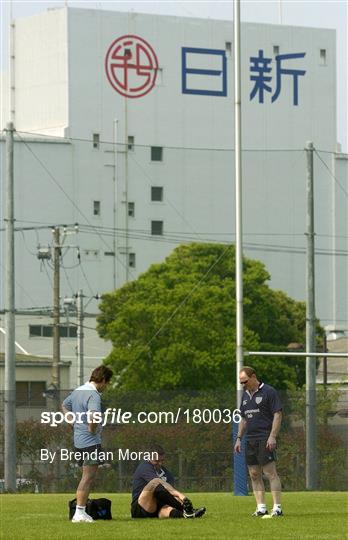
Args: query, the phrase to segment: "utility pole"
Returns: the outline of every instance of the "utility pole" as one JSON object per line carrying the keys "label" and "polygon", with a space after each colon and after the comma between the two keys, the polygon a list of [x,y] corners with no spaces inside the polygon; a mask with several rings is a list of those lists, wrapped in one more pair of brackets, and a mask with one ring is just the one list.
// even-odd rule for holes
{"label": "utility pole", "polygon": [[83,321],[84,317],[83,306],[83,291],[79,290],[77,294],[77,382],[79,386],[83,385],[84,381],[84,342]]}
{"label": "utility pole", "polygon": [[6,282],[5,305],[5,355],[4,418],[4,470],[5,490],[11,492],[16,492],[16,376],[15,371],[16,367],[15,340],[15,289],[14,285],[15,277],[14,254],[14,135],[14,126],[12,122],[8,122],[6,132],[6,177],[7,181],[6,214],[5,222],[6,232],[6,265],[5,276]]}
{"label": "utility pole", "polygon": [[[68,233],[66,228],[69,226],[64,225],[63,234],[63,239],[61,242],[60,226],[57,225],[52,228],[53,238],[53,255],[50,247],[38,246],[37,258],[42,262],[49,261],[53,258],[53,344],[52,367],[52,384],[54,392],[54,403],[56,408],[60,408],[60,392],[61,388],[60,377],[60,275],[61,253],[62,246],[65,238]],[[74,227],[76,233],[78,226],[75,222]],[[77,246],[64,246],[74,248]],[[71,301],[75,303],[75,299]]]}
{"label": "utility pole", "polygon": [[[53,349],[52,372],[52,382],[54,390],[54,405],[56,410],[60,410],[60,328],[60,258],[61,254],[60,237],[60,229],[57,225],[53,230],[53,313]],[[60,486],[60,475],[61,471],[60,464],[60,460],[57,460],[55,466],[55,477],[53,482],[54,490],[59,492]]]}
{"label": "utility pole", "polygon": [[[314,353],[316,349],[315,318],[315,270],[314,247],[314,192],[313,169],[313,152],[314,148],[312,142],[307,142],[306,147],[307,169],[307,251],[306,278],[306,352]],[[316,421],[316,358],[308,356],[306,358],[306,489],[311,490],[317,489],[317,455],[316,448],[317,444]]]}
{"label": "utility pole", "polygon": [[60,238],[60,229],[57,225],[53,231],[53,265],[54,269],[53,284],[53,350],[52,373],[52,383],[54,387],[56,406],[59,407],[60,403],[60,365],[59,367],[60,359],[60,257],[61,253]]}

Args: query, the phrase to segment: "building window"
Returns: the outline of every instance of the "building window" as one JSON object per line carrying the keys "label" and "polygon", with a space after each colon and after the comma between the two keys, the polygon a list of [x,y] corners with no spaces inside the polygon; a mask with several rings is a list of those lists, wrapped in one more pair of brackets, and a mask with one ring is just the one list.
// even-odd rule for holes
{"label": "building window", "polygon": [[163,235],[163,221],[151,221],[151,234],[154,235]]}
{"label": "building window", "polygon": [[83,259],[86,260],[92,261],[99,260],[99,256],[100,254],[98,249],[91,248],[89,249],[85,249],[82,251]]}
{"label": "building window", "polygon": [[162,147],[155,146],[151,147],[151,161],[162,161],[163,159],[163,147]]}
{"label": "building window", "polygon": [[93,133],[93,148],[98,149],[99,149],[100,145],[100,137],[99,133]]}
{"label": "building window", "polygon": [[273,53],[275,56],[279,55],[279,47],[278,45],[274,45],[273,48]]}
{"label": "building window", "polygon": [[42,325],[29,325],[29,337],[42,337]]}
{"label": "building window", "polygon": [[[46,337],[51,338],[53,335],[53,325],[29,325],[29,337]],[[60,324],[59,331],[60,337],[65,338],[77,338],[77,326],[73,325],[68,325]]]}
{"label": "building window", "polygon": [[228,56],[231,56],[232,54],[232,43],[230,42],[225,42],[225,49]]}
{"label": "building window", "polygon": [[153,186],[151,186],[151,201],[163,201],[163,187]]}
{"label": "building window", "polygon": [[135,203],[133,202],[128,202],[128,216],[131,217],[135,217]]}
{"label": "building window", "polygon": [[128,136],[128,151],[134,151],[134,136]]}
{"label": "building window", "polygon": [[134,253],[129,253],[128,256],[128,263],[129,267],[135,268],[136,264],[136,254]]}
{"label": "building window", "polygon": [[93,201],[93,215],[96,216],[100,216],[100,201]]}
{"label": "building window", "polygon": [[19,407],[25,407],[41,406],[41,407],[46,405],[46,397],[43,395],[46,390],[46,381],[30,381],[20,382],[16,381],[16,405]]}
{"label": "building window", "polygon": [[61,338],[76,338],[77,336],[77,326],[73,325],[72,326],[68,325],[61,325],[60,327],[60,331],[59,333]]}
{"label": "building window", "polygon": [[320,49],[320,65],[326,65],[326,49]]}

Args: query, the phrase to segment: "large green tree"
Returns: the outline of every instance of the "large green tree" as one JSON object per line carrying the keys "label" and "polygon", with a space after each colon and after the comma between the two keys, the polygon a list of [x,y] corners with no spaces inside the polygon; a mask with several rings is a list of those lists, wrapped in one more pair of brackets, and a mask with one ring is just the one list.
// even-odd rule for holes
{"label": "large green tree", "polygon": [[[162,263],[153,265],[136,280],[111,293],[104,295],[100,306],[101,313],[98,319],[98,330],[101,337],[112,342],[113,349],[106,361],[113,367],[118,376],[118,388],[126,390],[212,390],[235,385],[235,246],[193,243],[180,246]],[[272,290],[268,284],[270,277],[262,262],[245,258],[243,262],[244,284],[244,342],[246,350],[285,350],[290,342],[303,342],[305,326],[305,307],[303,303],[292,300],[284,292]],[[256,358],[249,361],[268,382],[280,388],[287,388],[304,383],[304,360],[285,360],[281,358]]]}

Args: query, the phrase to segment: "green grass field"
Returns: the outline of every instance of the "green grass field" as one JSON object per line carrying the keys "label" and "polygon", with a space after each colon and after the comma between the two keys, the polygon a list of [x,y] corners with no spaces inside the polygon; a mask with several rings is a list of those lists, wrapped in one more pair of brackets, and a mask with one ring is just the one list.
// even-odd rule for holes
{"label": "green grass field", "polygon": [[203,518],[195,520],[131,520],[129,513],[129,494],[93,494],[92,497],[105,496],[112,500],[113,521],[98,521],[92,524],[73,524],[68,521],[67,501],[74,497],[67,494],[25,494],[0,496],[0,527],[2,540],[19,539],[25,540],[34,539],[80,539],[88,537],[95,539],[125,539],[129,540],[166,539],[229,539],[238,538],[247,540],[265,538],[347,539],[348,524],[347,511],[348,494],[341,492],[322,492],[302,493],[285,493],[283,497],[284,518],[264,520],[250,517],[255,505],[253,497],[236,497],[227,493],[207,493],[189,494],[195,506],[205,505],[208,511]]}

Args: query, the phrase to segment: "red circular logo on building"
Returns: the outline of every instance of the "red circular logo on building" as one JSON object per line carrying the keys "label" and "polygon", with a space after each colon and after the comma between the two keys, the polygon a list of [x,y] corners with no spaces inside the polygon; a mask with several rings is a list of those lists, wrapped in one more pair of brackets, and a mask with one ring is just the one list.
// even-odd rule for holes
{"label": "red circular logo on building", "polygon": [[138,98],[147,94],[153,87],[156,81],[158,66],[158,61],[155,53],[152,47],[143,39],[134,35],[125,35],[115,40],[110,46],[105,58],[105,68],[108,79],[111,85],[117,92],[126,97],[133,98]]}

